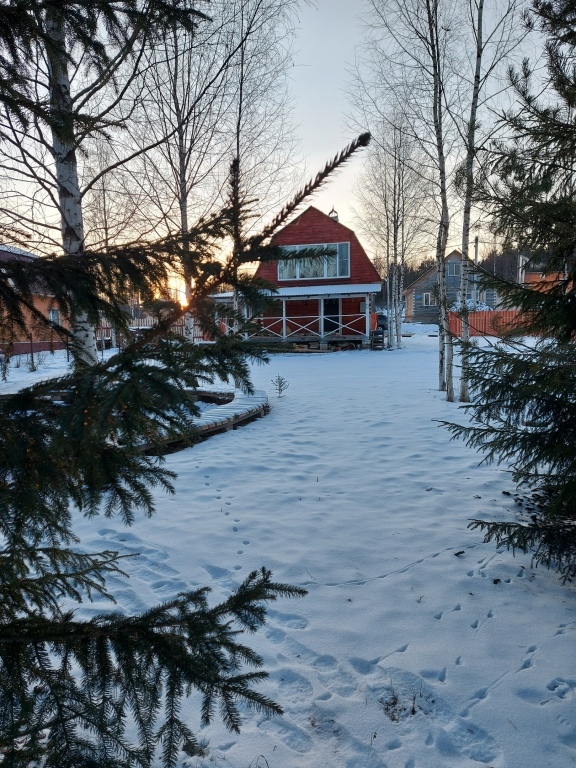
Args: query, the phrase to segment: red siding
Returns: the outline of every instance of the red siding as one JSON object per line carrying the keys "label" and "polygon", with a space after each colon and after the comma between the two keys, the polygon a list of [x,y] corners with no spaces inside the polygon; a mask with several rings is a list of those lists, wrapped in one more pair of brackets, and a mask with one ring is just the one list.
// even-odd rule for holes
{"label": "red siding", "polygon": [[[518,325],[518,316],[519,314],[517,310],[496,310],[492,311],[469,312],[470,336],[486,336],[491,335],[498,336],[502,333],[512,330]],[[462,332],[462,318],[456,313],[450,311],[449,315],[450,331],[453,336],[460,337]]]}
{"label": "red siding", "polygon": [[310,207],[280,231],[272,240],[273,245],[310,245],[327,243],[350,242],[350,278],[332,278],[313,280],[292,280],[277,282],[277,262],[268,262],[259,265],[256,275],[260,278],[283,287],[326,285],[327,284],[361,284],[379,282],[381,279],[353,231],[313,207]]}
{"label": "red siding", "polygon": [[[343,298],[341,303],[342,311],[342,324],[349,327],[343,329],[343,335],[366,334],[366,323],[365,314],[360,311],[364,299],[356,298]],[[357,315],[363,315],[360,317]]]}

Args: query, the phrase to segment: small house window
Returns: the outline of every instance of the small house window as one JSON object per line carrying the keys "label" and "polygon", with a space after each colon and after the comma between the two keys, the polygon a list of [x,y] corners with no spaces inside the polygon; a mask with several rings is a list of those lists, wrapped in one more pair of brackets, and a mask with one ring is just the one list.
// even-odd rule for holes
{"label": "small house window", "polygon": [[52,308],[50,309],[49,310],[49,320],[51,323],[60,324],[60,312],[58,309]]}
{"label": "small house window", "polygon": [[436,299],[434,295],[430,292],[424,292],[423,295],[423,305],[426,306],[436,306]]}
{"label": "small house window", "polygon": [[283,247],[283,251],[291,255],[302,250],[317,249],[329,249],[335,252],[327,256],[309,257],[300,259],[282,260],[278,261],[278,280],[305,280],[350,277],[350,243],[332,243],[330,244],[315,244]]}
{"label": "small house window", "polygon": [[447,276],[461,276],[461,264],[458,262],[449,262],[447,265]]}

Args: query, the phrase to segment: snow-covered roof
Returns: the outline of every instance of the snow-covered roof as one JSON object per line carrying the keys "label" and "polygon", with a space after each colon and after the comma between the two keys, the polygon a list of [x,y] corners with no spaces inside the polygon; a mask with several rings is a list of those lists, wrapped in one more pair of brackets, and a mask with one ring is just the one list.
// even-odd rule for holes
{"label": "snow-covered roof", "polygon": [[[313,298],[319,296],[327,297],[334,296],[349,296],[364,295],[368,293],[378,293],[381,289],[381,282],[375,283],[357,284],[305,285],[301,286],[283,287],[278,288],[276,292],[268,294],[281,298],[297,297],[300,298]],[[219,293],[214,297],[217,299],[233,299],[233,292]]]}
{"label": "snow-covered roof", "polygon": [[0,258],[6,258],[7,255],[19,257],[23,257],[26,259],[33,259],[37,258],[37,255],[26,251],[17,247],[8,245],[0,244]]}

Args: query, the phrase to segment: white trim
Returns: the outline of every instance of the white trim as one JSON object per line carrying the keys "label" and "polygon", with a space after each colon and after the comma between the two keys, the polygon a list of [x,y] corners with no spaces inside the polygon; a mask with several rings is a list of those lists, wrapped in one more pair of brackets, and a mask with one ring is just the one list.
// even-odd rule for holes
{"label": "white trim", "polygon": [[38,258],[38,255],[24,250],[14,246],[0,244],[0,252],[3,252],[16,255],[20,255],[29,257],[34,259]]}
{"label": "white trim", "polygon": [[[280,298],[307,298],[312,299],[321,296],[327,298],[352,297],[358,295],[363,295],[369,293],[378,293],[381,289],[381,282],[376,283],[362,284],[348,284],[284,287],[278,288],[276,292],[270,291],[262,292],[267,295]],[[228,300],[233,297],[233,292],[217,293],[213,297],[216,301],[221,300]]]}

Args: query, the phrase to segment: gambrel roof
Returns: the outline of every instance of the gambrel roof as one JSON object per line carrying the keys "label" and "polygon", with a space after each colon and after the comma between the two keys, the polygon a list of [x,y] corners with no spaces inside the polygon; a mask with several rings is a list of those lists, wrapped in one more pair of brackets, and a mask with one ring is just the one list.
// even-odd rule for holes
{"label": "gambrel roof", "polygon": [[[281,246],[334,244],[345,242],[350,243],[350,276],[343,278],[322,278],[306,279],[305,284],[309,286],[324,286],[361,285],[363,289],[371,292],[380,290],[381,278],[353,231],[333,218],[314,207],[310,206],[275,235],[272,240],[272,244]],[[278,284],[277,262],[263,262],[258,267],[256,276],[274,284]],[[282,280],[282,287],[288,289],[303,285],[303,280]]]}

